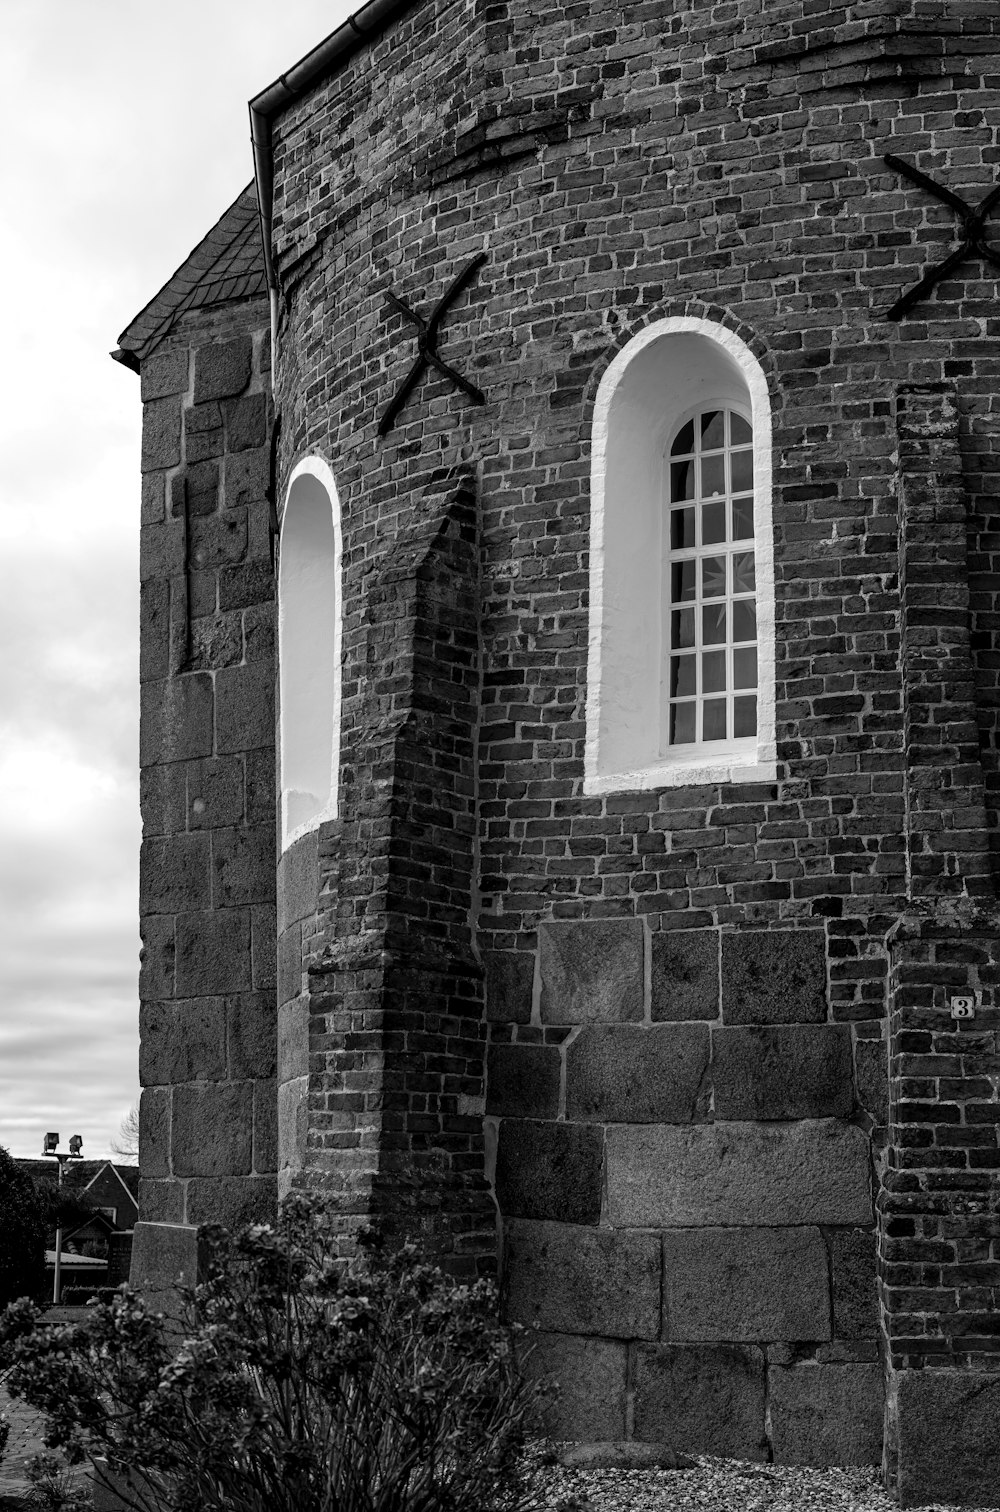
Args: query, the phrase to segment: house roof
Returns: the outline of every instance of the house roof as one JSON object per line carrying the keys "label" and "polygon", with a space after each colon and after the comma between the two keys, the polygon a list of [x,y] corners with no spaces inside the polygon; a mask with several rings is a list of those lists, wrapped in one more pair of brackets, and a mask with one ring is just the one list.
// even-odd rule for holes
{"label": "house roof", "polygon": [[119,349],[110,355],[135,371],[166,335],[179,315],[184,311],[266,294],[267,285],[261,241],[256,186],[252,183],[246,187],[148,304],[136,315],[119,337]]}
{"label": "house roof", "polygon": [[[62,1186],[64,1191],[97,1206],[114,1206],[120,1209],[120,1217],[128,1219],[121,1227],[130,1227],[137,1207],[139,1172],[138,1166],[119,1165],[109,1160],[68,1160],[64,1163]],[[34,1179],[54,1183],[58,1180],[54,1160],[22,1158],[16,1164]]]}

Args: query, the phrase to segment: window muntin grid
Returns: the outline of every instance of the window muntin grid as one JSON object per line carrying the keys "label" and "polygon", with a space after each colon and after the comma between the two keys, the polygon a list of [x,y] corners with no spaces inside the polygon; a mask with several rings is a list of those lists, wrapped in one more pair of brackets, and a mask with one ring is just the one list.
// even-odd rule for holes
{"label": "window muntin grid", "polygon": [[757,736],[757,647],[753,501],[753,436],[749,420],[737,410],[717,405],[700,409],[680,427],[670,447],[667,465],[667,510],[663,601],[666,609],[665,714],[664,744],[670,750]]}

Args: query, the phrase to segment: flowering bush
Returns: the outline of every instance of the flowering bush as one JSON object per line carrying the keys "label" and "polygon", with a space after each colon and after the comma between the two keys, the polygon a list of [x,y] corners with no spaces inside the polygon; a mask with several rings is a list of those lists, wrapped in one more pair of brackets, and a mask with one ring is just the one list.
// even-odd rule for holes
{"label": "flowering bush", "polygon": [[297,1196],[284,1204],[277,1226],[250,1226],[233,1237],[219,1227],[200,1231],[207,1256],[202,1284],[184,1290],[181,1332],[124,1286],[110,1303],[92,1304],[83,1322],[39,1327],[39,1313],[27,1299],[10,1306],[0,1323],[0,1362],[11,1363],[10,1390],[47,1414],[47,1441],[73,1462],[89,1457],[127,1505],[137,1509],[227,1508],[231,1512],[515,1512],[535,1505],[534,1494],[518,1473],[519,1453],[535,1394],[519,1380],[506,1331],[496,1321],[494,1289],[487,1282],[461,1285],[420,1259],[410,1246],[386,1256],[372,1246],[349,1272],[331,1256],[331,1218],[325,1209]]}

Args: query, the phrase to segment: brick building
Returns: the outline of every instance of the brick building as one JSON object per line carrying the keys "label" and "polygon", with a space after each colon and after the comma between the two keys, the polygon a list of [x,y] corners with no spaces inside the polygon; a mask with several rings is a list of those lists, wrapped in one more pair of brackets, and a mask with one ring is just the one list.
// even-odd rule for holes
{"label": "brick building", "polygon": [[508,1315],[537,1329],[533,1361],[565,1382],[553,1431],[580,1440],[669,1440],[678,1447],[796,1463],[884,1462],[901,1502],[1000,1500],[1000,1238],[997,871],[998,760],[997,269],[990,219],[1000,152],[1000,16],[988,0],[656,0],[609,7],[592,0],[374,0],[251,103],[256,179],[119,340],[142,385],[143,1184],[133,1277],[154,1291],[195,1266],[197,1223],[266,1215],[292,1186],[323,1185],[341,1204],[345,1251],[360,1222],[422,1237],[458,1269],[500,1269]]}

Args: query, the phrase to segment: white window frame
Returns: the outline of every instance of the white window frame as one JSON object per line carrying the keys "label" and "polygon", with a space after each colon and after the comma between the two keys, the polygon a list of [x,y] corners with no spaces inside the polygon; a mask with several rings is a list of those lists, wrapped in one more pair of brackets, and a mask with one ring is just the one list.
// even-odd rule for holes
{"label": "white window frame", "polygon": [[[774,687],[774,552],[773,548],[771,410],[765,374],[745,342],[728,328],[697,316],[664,317],[641,330],[616,356],[602,378],[595,401],[591,455],[590,589],[584,793],[588,795],[679,786],[774,780],[777,774]],[[641,760],[623,760],[620,750],[607,755],[609,710],[621,701],[620,662],[628,647],[616,647],[617,663],[609,653],[608,635],[621,635],[619,609],[608,586],[608,552],[615,550],[616,500],[608,497],[609,441],[613,425],[622,421],[615,403],[634,363],[655,345],[677,335],[696,336],[716,345],[730,370],[735,370],[748,400],[753,433],[754,477],[754,543],[757,586],[758,714],[756,739],[659,750]],[[661,461],[650,473],[649,487],[658,489],[659,529],[663,529],[662,460],[684,414],[716,400],[708,391],[693,406],[690,392],[684,404],[674,402],[651,422],[647,448]],[[660,599],[649,611],[661,628],[657,684],[639,679],[633,697],[656,699],[656,725],[660,727],[663,659],[669,652],[662,635],[663,607]],[[740,409],[729,395],[717,402]],[[670,348],[665,343],[659,355],[669,362]],[[658,560],[663,560],[660,539],[655,542]],[[647,409],[657,398],[645,396]]]}
{"label": "white window frame", "polygon": [[[340,753],[342,658],[342,544],[340,501],[332,471],[324,459],[313,454],[298,461],[289,478],[280,524],[278,582],[279,763],[282,852],[324,822],[337,817]],[[333,547],[324,581],[334,599],[332,644],[326,657],[307,658],[309,624],[298,619],[304,603],[321,585],[314,579],[297,581],[299,566],[309,570],[305,562],[297,563],[292,549],[285,549],[285,533],[294,514],[296,484],[308,477],[321,486],[330,505]],[[294,766],[292,744],[305,738],[314,742],[314,765],[317,769],[329,762],[329,786],[318,807],[298,824],[290,822],[287,774]],[[317,675],[332,679],[332,715],[330,729],[318,730],[301,714]]]}

